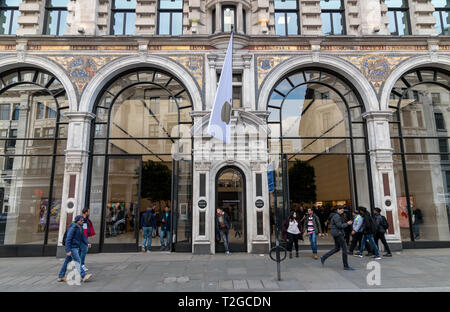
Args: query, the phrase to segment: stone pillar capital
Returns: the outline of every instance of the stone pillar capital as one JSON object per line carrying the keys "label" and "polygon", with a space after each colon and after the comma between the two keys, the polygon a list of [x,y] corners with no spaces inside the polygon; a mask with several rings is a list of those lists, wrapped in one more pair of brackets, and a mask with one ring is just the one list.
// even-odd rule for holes
{"label": "stone pillar capital", "polygon": [[389,118],[395,113],[392,111],[371,111],[367,112],[364,112],[362,115],[363,118],[367,120],[378,120],[376,121],[385,120],[389,120]]}
{"label": "stone pillar capital", "polygon": [[93,120],[96,116],[95,114],[88,112],[67,112],[63,114],[65,115],[64,116],[69,119],[70,122],[78,122],[89,121]]}

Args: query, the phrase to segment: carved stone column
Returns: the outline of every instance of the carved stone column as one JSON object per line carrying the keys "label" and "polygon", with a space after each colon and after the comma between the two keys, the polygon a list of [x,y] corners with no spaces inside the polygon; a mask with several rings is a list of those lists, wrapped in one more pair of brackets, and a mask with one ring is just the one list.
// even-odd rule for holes
{"label": "carved stone column", "polygon": [[61,208],[61,214],[59,232],[57,257],[64,257],[64,249],[62,245],[62,239],[67,226],[71,223],[74,217],[79,214],[84,207],[84,203],[86,192],[87,163],[88,157],[90,129],[91,121],[95,118],[94,114],[87,112],[69,112],[64,114],[69,120],[66,152],[65,167]]}
{"label": "carved stone column", "polygon": [[206,80],[206,93],[209,97],[205,99],[206,103],[206,109],[210,111],[214,102],[217,86],[217,79],[216,64],[217,58],[218,56],[214,54],[210,54],[207,56],[209,67],[209,79]]}
{"label": "carved stone column", "polygon": [[252,88],[251,79],[251,65],[252,55],[248,54],[243,54],[242,57],[244,61],[243,80],[243,85],[242,106],[246,109],[251,109],[254,96],[253,92],[254,88]]}
{"label": "carved stone column", "polygon": [[391,147],[389,125],[389,121],[392,111],[373,111],[362,114],[367,122],[369,145],[371,164],[372,178],[375,206],[380,208],[387,219],[390,225],[386,238],[389,242],[392,250],[397,250],[401,249],[401,241],[400,228],[398,216],[397,198],[395,186],[395,180],[393,168],[392,148]]}

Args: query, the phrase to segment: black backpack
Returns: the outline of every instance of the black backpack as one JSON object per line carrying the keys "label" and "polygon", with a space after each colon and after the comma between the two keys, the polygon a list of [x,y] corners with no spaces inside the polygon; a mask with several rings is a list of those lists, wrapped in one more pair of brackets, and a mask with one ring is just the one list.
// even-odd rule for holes
{"label": "black backpack", "polygon": [[62,244],[64,247],[66,243],[67,233],[68,229],[67,231],[67,228],[63,236]]}
{"label": "black backpack", "polygon": [[389,223],[388,223],[386,218],[383,216],[381,216],[382,220],[381,224],[384,229],[387,230],[389,227]]}
{"label": "black backpack", "polygon": [[152,213],[148,212],[147,212],[144,217],[144,220],[143,225],[146,227],[152,226],[153,228],[152,215],[153,217]]}
{"label": "black backpack", "polygon": [[365,232],[368,233],[375,234],[376,232],[376,225],[372,217],[369,213],[365,213],[367,214],[363,217],[365,222]]}

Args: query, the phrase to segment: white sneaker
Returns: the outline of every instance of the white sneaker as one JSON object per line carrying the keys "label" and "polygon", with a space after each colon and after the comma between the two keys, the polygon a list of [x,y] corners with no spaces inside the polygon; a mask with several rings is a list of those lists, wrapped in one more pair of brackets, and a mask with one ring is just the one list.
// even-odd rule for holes
{"label": "white sneaker", "polygon": [[88,269],[84,264],[82,267],[84,271],[88,271]]}
{"label": "white sneaker", "polygon": [[226,251],[226,255],[230,255],[230,252],[228,251]]}

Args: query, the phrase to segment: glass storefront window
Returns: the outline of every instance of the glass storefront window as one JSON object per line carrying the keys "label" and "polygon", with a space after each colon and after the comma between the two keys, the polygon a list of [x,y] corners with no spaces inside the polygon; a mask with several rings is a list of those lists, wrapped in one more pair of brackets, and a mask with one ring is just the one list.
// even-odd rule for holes
{"label": "glass storefront window", "polygon": [[[307,207],[314,207],[324,226],[331,210],[337,206],[346,206],[347,213],[359,206],[373,208],[368,162],[368,152],[364,128],[365,124],[362,118],[363,107],[351,85],[332,72],[320,69],[306,69],[291,73],[279,81],[274,87],[267,107],[271,113],[269,117],[271,133],[269,140],[271,158],[278,162],[277,184],[280,184],[278,198],[278,208],[281,212],[279,218],[286,218],[289,214],[289,210],[295,210],[302,216]],[[331,243],[331,241],[321,240],[322,243]]]}
{"label": "glass storefront window", "polygon": [[2,80],[16,84],[12,87],[6,85],[0,92],[0,107],[6,103],[14,103],[2,117],[0,121],[0,164],[1,177],[0,182],[0,212],[1,216],[0,233],[0,245],[51,245],[56,246],[58,237],[64,169],[64,151],[66,142],[64,133],[61,137],[57,131],[65,126],[60,120],[60,116],[67,108],[59,109],[67,105],[67,99],[63,91],[56,99],[50,91],[53,85],[59,85],[58,80],[54,79],[52,85],[46,87],[38,83],[39,81],[33,78],[45,75],[52,75],[33,68],[31,76],[24,71],[14,70],[1,74]]}
{"label": "glass storefront window", "polygon": [[[448,142],[450,138],[447,130],[450,120],[448,109],[450,102],[450,91],[447,81],[437,77],[446,77],[447,73],[439,73],[432,70],[415,70],[404,75],[394,90],[395,94],[390,102],[390,106],[395,112],[391,124],[391,134],[394,150],[394,171],[395,171],[401,232],[403,240],[426,241],[450,241],[450,195],[448,185],[450,169]],[[405,80],[410,87],[404,88]],[[401,95],[398,90],[402,90]],[[406,167],[406,172],[402,169]]]}
{"label": "glass storefront window", "polygon": [[[189,114],[192,110],[191,100],[184,86],[174,77],[164,72],[150,69],[140,69],[125,74],[109,83],[96,105],[95,129],[91,147],[93,153],[90,159],[90,191],[88,201],[90,207],[96,212],[92,217],[94,223],[104,230],[97,239],[101,250],[112,248],[127,248],[134,251],[143,244],[143,235],[138,231],[142,217],[149,207],[154,210],[157,227],[155,234],[161,229],[160,221],[166,207],[170,208],[173,218],[172,228],[168,241],[172,242],[171,247],[178,250],[191,247],[192,208],[192,177],[190,137],[181,139],[184,126],[192,125],[192,120]],[[151,248],[160,249],[160,238],[151,240]],[[173,156],[179,144],[186,148],[178,150],[176,160]],[[107,193],[106,200],[103,199],[102,193]]]}

